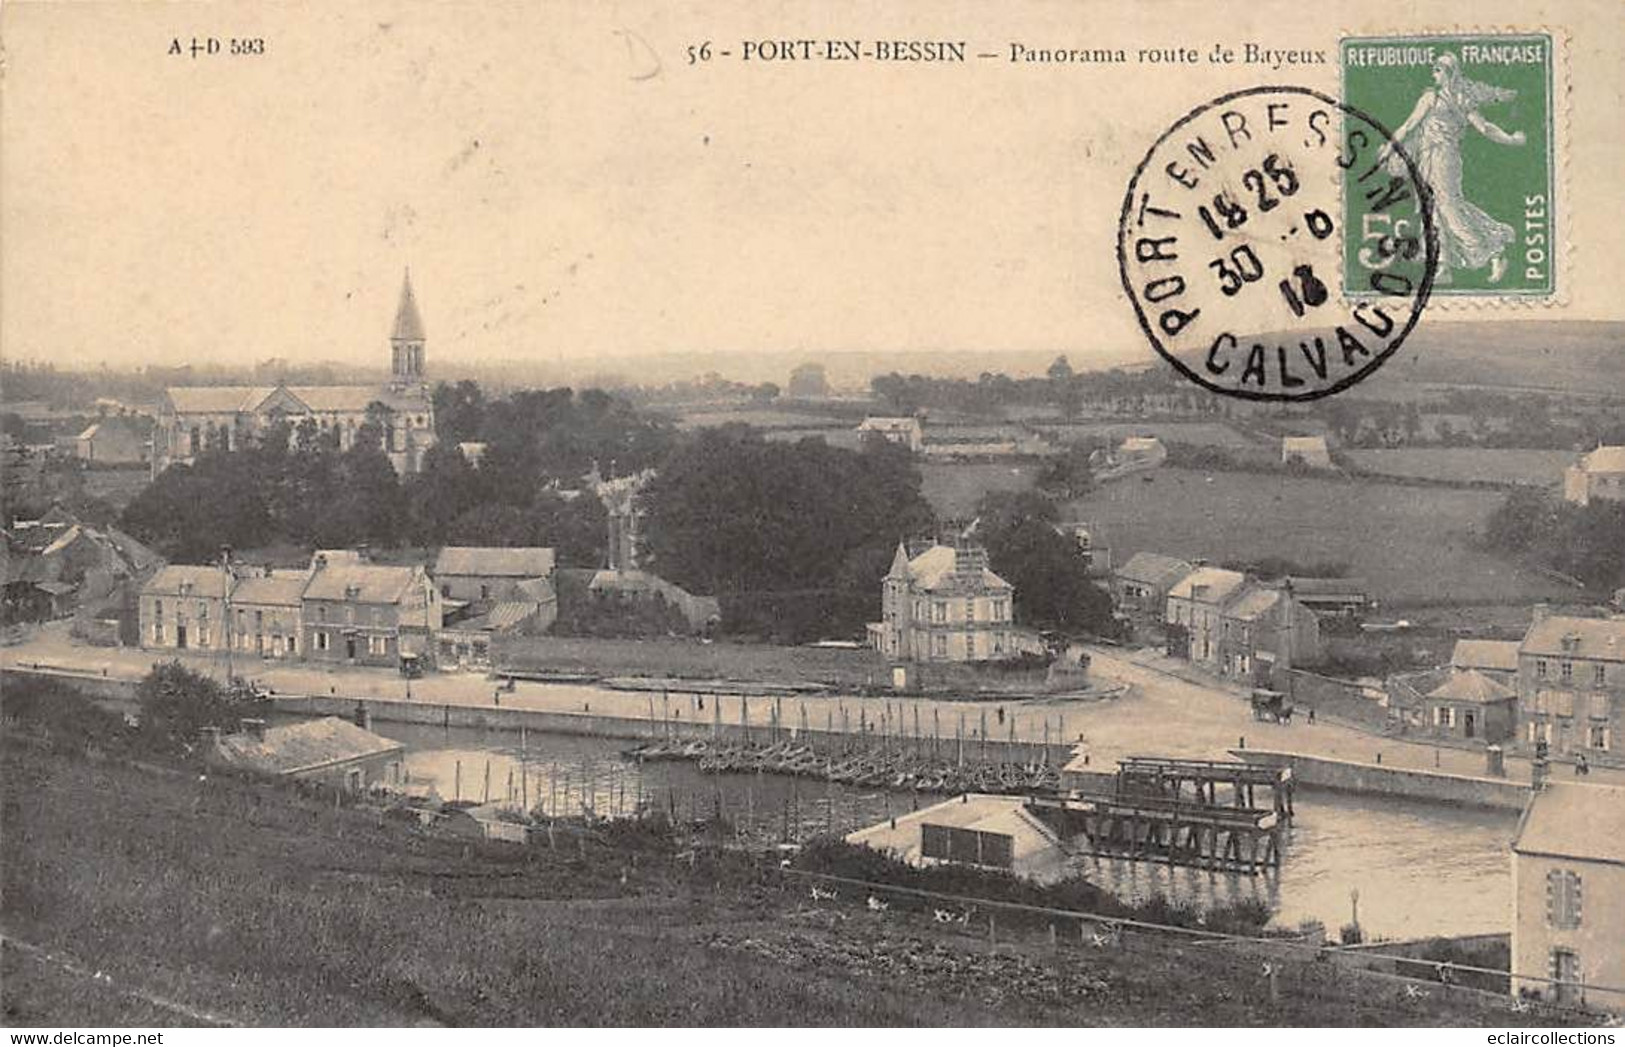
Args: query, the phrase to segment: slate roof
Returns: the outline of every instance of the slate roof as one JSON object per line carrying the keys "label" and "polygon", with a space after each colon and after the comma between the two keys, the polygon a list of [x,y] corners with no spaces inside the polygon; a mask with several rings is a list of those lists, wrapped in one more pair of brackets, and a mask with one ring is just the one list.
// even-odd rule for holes
{"label": "slate roof", "polygon": [[1475,670],[1467,669],[1455,672],[1441,685],[1428,693],[1427,697],[1480,704],[1514,699],[1516,694],[1512,690]]}
{"label": "slate roof", "polygon": [[410,567],[369,564],[340,563],[315,571],[303,594],[304,599],[333,600],[372,604],[392,604],[400,601],[416,576],[416,570]]}
{"label": "slate roof", "polygon": [[391,336],[392,341],[425,341],[424,325],[415,298],[408,271],[405,275]]}
{"label": "slate roof", "polygon": [[1521,821],[1512,845],[1513,852],[1625,864],[1625,787],[1552,782],[1535,794]]}
{"label": "slate roof", "polygon": [[166,395],[177,413],[205,413],[209,414],[250,412],[275,391],[275,386],[179,386],[166,389]]}
{"label": "slate roof", "polygon": [[[1546,656],[1625,661],[1625,619],[1589,619],[1555,616],[1533,624],[1520,646],[1520,654]],[[1571,647],[1565,648],[1564,640],[1571,637],[1576,641]]]}
{"label": "slate roof", "polygon": [[321,719],[267,727],[261,740],[246,732],[223,735],[216,746],[215,758],[233,767],[272,775],[290,775],[345,761],[403,751],[404,745],[366,730],[335,715]]}
{"label": "slate roof", "polygon": [[436,576],[459,575],[487,577],[544,578],[551,574],[555,566],[555,550],[544,547],[459,547],[449,546],[441,549],[437,557],[433,572]]}
{"label": "slate roof", "polygon": [[[951,546],[935,545],[909,560],[909,571],[920,588],[927,590],[948,586],[955,574],[956,560],[955,550]],[[980,572],[981,583],[990,588],[1011,589],[1010,584],[986,566]]]}
{"label": "slate roof", "polygon": [[195,565],[173,564],[160,568],[142,588],[143,594],[163,596],[180,596],[182,584],[190,583],[191,589],[187,596],[201,598],[223,598],[225,594],[225,575],[220,567],[212,565]]}
{"label": "slate roof", "polygon": [[1517,672],[1520,642],[1472,639],[1463,639],[1457,641],[1452,653],[1451,666],[1463,669],[1483,669],[1505,672]]}
{"label": "slate roof", "polygon": [[1254,621],[1267,614],[1277,605],[1282,595],[1281,590],[1255,585],[1244,587],[1223,609],[1223,616],[1242,621]]}
{"label": "slate roof", "polygon": [[252,575],[239,580],[232,594],[233,604],[252,604],[296,607],[300,604],[303,593],[310,576],[307,571],[283,571],[268,577],[261,575]]}
{"label": "slate roof", "polygon": [[[1203,602],[1222,603],[1239,587],[1245,582],[1245,576],[1239,572],[1218,568],[1204,567],[1196,569],[1175,584],[1170,591],[1169,597],[1192,600],[1199,599]],[[1208,594],[1198,598],[1192,594],[1198,586],[1208,586]]]}
{"label": "slate roof", "polygon": [[1158,587],[1170,587],[1195,570],[1194,566],[1186,561],[1154,552],[1138,552],[1114,573],[1125,580]]}
{"label": "slate roof", "polygon": [[1336,596],[1353,595],[1364,596],[1368,594],[1369,588],[1365,580],[1357,577],[1325,577],[1289,576],[1288,580],[1291,584],[1295,594],[1299,596]]}
{"label": "slate roof", "polygon": [[444,628],[467,631],[500,632],[517,627],[539,611],[539,604],[528,601],[500,601],[491,605],[489,611],[455,623]]}

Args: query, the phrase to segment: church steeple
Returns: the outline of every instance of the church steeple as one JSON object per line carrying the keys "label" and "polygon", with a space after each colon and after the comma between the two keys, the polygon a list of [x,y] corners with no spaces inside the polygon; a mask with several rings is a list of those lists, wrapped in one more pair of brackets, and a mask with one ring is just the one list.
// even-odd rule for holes
{"label": "church steeple", "polygon": [[413,291],[408,268],[405,275],[391,336],[392,356],[392,381],[397,384],[414,384],[423,382],[425,333]]}

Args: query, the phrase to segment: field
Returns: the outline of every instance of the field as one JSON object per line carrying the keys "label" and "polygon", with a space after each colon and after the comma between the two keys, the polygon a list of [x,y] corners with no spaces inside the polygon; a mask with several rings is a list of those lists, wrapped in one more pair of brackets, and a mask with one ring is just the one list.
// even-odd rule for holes
{"label": "field", "polygon": [[979,463],[927,463],[920,466],[923,494],[940,517],[948,519],[968,519],[983,496],[991,491],[1023,491],[1032,488],[1040,467],[1029,463],[1015,464],[993,462]]}
{"label": "field", "polygon": [[1379,474],[1410,478],[1548,486],[1561,485],[1564,470],[1577,456],[1567,451],[1515,449],[1445,448],[1399,448],[1348,451],[1345,456],[1360,469]]}
{"label": "field", "polygon": [[1498,491],[1422,488],[1379,482],[1229,472],[1212,474],[1166,467],[1141,477],[1109,483],[1072,506],[1075,517],[1096,524],[1117,565],[1143,550],[1214,562],[1282,557],[1302,562],[1347,562],[1351,574],[1366,578],[1378,603],[1390,607],[1432,605],[1452,602],[1518,604],[1573,596],[1573,590],[1476,548],[1474,539],[1505,495]]}
{"label": "field", "polygon": [[1253,960],[1148,937],[1105,950],[1002,925],[996,953],[981,927],[941,929],[923,912],[866,912],[860,897],[809,906],[804,885],[778,879],[776,863],[702,848],[681,859],[664,836],[609,827],[563,835],[557,850],[476,842],[264,784],[90,761],[7,738],[1,783],[8,834],[1,907],[6,935],[49,951],[66,963],[42,962],[7,945],[0,1002],[8,1027],[201,1024],[176,1004],[242,1025],[637,1026],[1348,1025],[1551,1026],[1552,1015],[1513,1015],[1506,1000],[1467,992],[1408,999],[1393,982],[1367,982],[1321,963],[1282,959],[1280,1000],[1272,1000]]}
{"label": "field", "polygon": [[1105,439],[1117,444],[1129,436],[1155,436],[1165,441],[1238,450],[1258,447],[1258,443],[1230,426],[1220,422],[1155,421],[1140,422],[1123,421],[1070,423],[1041,423],[1035,426],[1058,441],[1097,439]]}

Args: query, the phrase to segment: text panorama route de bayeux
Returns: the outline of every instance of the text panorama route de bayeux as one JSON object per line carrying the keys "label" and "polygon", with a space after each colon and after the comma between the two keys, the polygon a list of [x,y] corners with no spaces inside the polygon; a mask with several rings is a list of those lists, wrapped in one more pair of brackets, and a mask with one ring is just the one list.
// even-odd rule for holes
{"label": "text panorama route de bayeux", "polygon": [[967,40],[767,38],[725,43],[711,40],[695,41],[687,46],[687,63],[693,65],[723,60],[768,64],[867,62],[957,64],[977,62],[1034,65],[1192,65],[1196,64],[1243,65],[1280,69],[1292,66],[1325,65],[1331,61],[1326,50],[1316,48],[1286,49],[1269,47],[1253,42],[1193,46],[1167,45],[1137,47],[1050,47],[1015,41],[997,48],[975,47]]}

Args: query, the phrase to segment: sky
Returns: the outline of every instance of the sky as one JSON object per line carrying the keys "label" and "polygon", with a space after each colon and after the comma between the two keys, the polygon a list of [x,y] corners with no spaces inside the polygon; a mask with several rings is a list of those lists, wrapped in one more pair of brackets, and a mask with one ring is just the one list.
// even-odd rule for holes
{"label": "sky", "polygon": [[[741,41],[782,37],[967,39],[971,51],[1007,53],[1012,41],[1047,47],[1266,46],[1323,50],[1335,61],[1338,34],[1450,27],[1461,6],[1417,1],[1380,16],[1367,4],[1254,3],[1215,13],[1207,3],[959,3],[355,3],[341,5],[8,3],[0,13],[5,60],[0,136],[0,355],[76,364],[387,361],[387,333],[404,270],[409,266],[428,330],[428,363],[506,359],[577,362],[648,354],[1009,350],[1067,352],[1077,365],[1151,358],[1116,275],[1116,218],[1130,172],[1158,134],[1191,107],[1229,89],[1283,81],[1335,92],[1336,67],[1020,65],[1001,60],[960,65],[740,62]],[[1625,319],[1613,277],[1619,266],[1625,150],[1615,124],[1625,86],[1616,4],[1478,4],[1473,21],[1568,33],[1566,80],[1573,83],[1559,214],[1573,219],[1563,303],[1517,318]],[[265,55],[172,56],[173,41],[264,39]],[[708,39],[736,55],[689,66],[685,49]]]}

